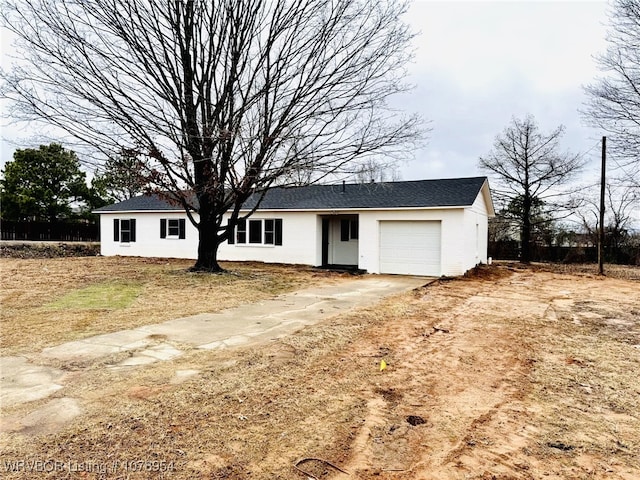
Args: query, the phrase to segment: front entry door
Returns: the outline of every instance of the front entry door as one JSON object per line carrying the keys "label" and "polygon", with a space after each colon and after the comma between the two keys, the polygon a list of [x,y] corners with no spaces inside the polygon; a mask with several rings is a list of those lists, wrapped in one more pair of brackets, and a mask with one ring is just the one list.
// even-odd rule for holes
{"label": "front entry door", "polygon": [[359,227],[357,215],[335,215],[322,218],[322,266],[332,266],[357,267],[359,258]]}

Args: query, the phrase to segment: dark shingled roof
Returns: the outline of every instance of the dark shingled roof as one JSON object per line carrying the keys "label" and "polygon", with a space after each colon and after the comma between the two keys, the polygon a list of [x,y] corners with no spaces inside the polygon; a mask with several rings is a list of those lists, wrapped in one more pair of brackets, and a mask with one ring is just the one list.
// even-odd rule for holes
{"label": "dark shingled roof", "polygon": [[[303,210],[396,208],[407,207],[451,207],[472,205],[486,180],[486,176],[466,178],[374,183],[364,184],[314,185],[299,187],[281,187],[269,189],[260,206],[259,210]],[[95,210],[97,213],[105,212],[181,210],[179,206],[173,205],[155,195],[140,196]],[[244,208],[252,208],[259,197],[255,194],[245,203]]]}
{"label": "dark shingled roof", "polygon": [[143,211],[165,210],[172,211],[183,210],[179,205],[173,205],[156,195],[141,195],[120,202],[95,209],[94,212],[100,213],[105,212]]}

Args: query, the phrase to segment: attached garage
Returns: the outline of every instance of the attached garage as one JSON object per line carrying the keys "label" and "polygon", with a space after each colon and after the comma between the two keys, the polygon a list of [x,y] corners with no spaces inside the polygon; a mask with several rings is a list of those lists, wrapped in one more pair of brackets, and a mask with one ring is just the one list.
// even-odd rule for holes
{"label": "attached garage", "polygon": [[380,273],[421,275],[428,276],[441,276],[441,221],[381,221],[379,229],[380,235],[379,243],[380,261]]}

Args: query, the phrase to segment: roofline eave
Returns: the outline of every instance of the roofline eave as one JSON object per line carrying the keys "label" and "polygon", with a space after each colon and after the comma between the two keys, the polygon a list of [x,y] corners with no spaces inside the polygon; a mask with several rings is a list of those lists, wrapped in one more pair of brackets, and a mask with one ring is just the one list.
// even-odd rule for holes
{"label": "roofline eave", "polygon": [[493,200],[489,184],[488,178],[486,178],[481,188],[481,192],[483,196],[485,203],[487,207],[487,211],[488,217],[492,218],[496,216],[495,211]]}
{"label": "roofline eave", "polygon": [[101,215],[99,214],[108,214],[129,213],[185,213],[185,209],[151,209],[149,210],[139,209],[137,210],[94,210],[90,213]]}
{"label": "roofline eave", "polygon": [[[255,212],[298,212],[303,213],[308,212],[327,213],[338,212],[336,211],[345,212],[378,211],[404,211],[409,210],[413,211],[422,210],[440,210],[444,209],[449,210],[470,208],[473,205],[452,205],[450,206],[424,206],[402,207],[329,207],[304,209],[298,208],[258,208]],[[95,214],[117,214],[126,213],[130,214],[137,213],[184,213],[185,209],[178,209],[174,210],[113,210],[91,211]],[[253,210],[248,208],[242,208],[239,212],[247,212]]]}

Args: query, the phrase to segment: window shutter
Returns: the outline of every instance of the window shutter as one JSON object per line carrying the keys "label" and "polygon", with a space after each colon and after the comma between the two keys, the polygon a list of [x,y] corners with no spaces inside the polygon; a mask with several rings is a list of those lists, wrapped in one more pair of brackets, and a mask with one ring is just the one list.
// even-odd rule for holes
{"label": "window shutter", "polygon": [[179,239],[185,239],[186,233],[185,231],[186,229],[185,219],[179,219]]}
{"label": "window shutter", "polygon": [[130,219],[130,240],[131,242],[135,242],[136,240],[136,219]]}
{"label": "window shutter", "polygon": [[120,242],[120,237],[119,226],[120,222],[119,219],[114,219],[113,225],[114,235],[114,242]]}
{"label": "window shutter", "polygon": [[233,228],[231,226],[231,219],[228,219],[227,224],[227,243],[230,244],[235,244],[235,232]]}
{"label": "window shutter", "polygon": [[167,220],[165,219],[161,219],[160,222],[160,238],[166,238],[167,228]]}
{"label": "window shutter", "polygon": [[282,245],[282,219],[275,219],[274,222],[275,223],[274,228],[275,245]]}

